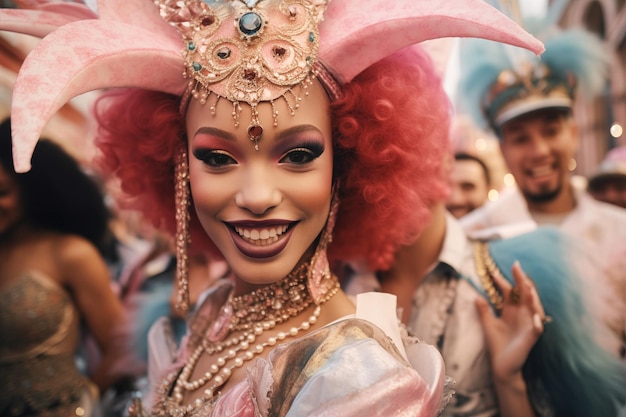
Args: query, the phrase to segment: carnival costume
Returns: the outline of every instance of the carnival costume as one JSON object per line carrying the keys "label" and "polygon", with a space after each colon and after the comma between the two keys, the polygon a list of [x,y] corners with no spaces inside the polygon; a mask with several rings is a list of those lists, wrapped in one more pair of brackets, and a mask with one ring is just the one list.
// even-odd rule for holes
{"label": "carnival costume", "polygon": [[[177,96],[183,114],[190,99],[198,100],[213,112],[221,99],[232,103],[232,121],[247,126],[246,133],[256,150],[263,146],[263,130],[256,108],[261,103],[285,102],[294,115],[314,77],[321,82],[332,101],[341,96],[343,87],[366,68],[395,51],[427,39],[454,36],[480,36],[542,51],[539,43],[482,1],[419,2],[397,1],[382,6],[374,1],[275,0],[223,1],[166,0],[132,1],[98,1],[97,19],[82,20],[84,15],[48,34],[28,56],[18,76],[13,98],[15,157],[17,171],[28,170],[30,154],[38,133],[47,120],[68,98],[96,88],[127,87],[164,92]],[[443,365],[436,349],[400,335],[393,305],[376,319],[368,312],[377,307],[358,305],[356,317],[339,320],[299,338],[299,332],[311,330],[325,304],[338,290],[337,278],[330,273],[327,255],[337,217],[342,215],[336,197],[313,256],[296,267],[286,278],[250,294],[234,297],[227,284],[215,288],[190,322],[190,332],[178,364],[163,383],[153,411],[154,415],[193,416],[408,415],[417,416],[436,415],[445,402]],[[190,196],[186,146],[180,146],[175,158],[176,235],[179,306],[184,311],[187,307],[186,260],[189,238],[199,227],[189,210]],[[264,339],[259,337],[311,307],[315,312],[298,326]],[[218,358],[205,375],[191,379],[197,361],[203,354]],[[224,392],[220,390],[235,369],[247,365],[248,377]],[[15,11],[2,15],[16,18],[13,29],[29,29],[18,24],[30,11]],[[181,403],[186,393],[202,390],[202,395],[188,405]],[[241,119],[241,102],[251,106],[251,118]],[[56,21],[44,13],[34,12],[53,27]],[[275,126],[287,116],[273,112]],[[267,359],[257,357],[264,351],[272,349]]]}

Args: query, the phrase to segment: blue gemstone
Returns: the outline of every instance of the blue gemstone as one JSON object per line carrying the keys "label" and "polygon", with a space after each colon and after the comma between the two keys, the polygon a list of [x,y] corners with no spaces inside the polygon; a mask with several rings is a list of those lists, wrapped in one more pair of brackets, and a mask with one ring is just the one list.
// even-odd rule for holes
{"label": "blue gemstone", "polygon": [[188,45],[188,50],[192,51],[195,50],[196,46],[194,42],[189,42]]}
{"label": "blue gemstone", "polygon": [[243,15],[240,19],[239,24],[239,28],[242,33],[247,36],[252,36],[256,34],[260,30],[262,26],[262,18],[256,13],[250,12]]}
{"label": "blue gemstone", "polygon": [[193,65],[193,69],[196,71],[200,71],[202,69],[202,65],[200,63],[196,62],[194,62]]}
{"label": "blue gemstone", "polygon": [[315,38],[314,34],[315,33],[311,32],[309,34],[309,40],[310,42],[314,42]]}

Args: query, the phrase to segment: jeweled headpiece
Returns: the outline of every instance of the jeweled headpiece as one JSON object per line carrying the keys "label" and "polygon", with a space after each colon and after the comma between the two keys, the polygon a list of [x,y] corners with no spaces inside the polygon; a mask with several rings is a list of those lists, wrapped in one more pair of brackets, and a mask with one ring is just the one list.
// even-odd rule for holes
{"label": "jeweled headpiece", "polygon": [[[204,104],[212,94],[215,98],[211,108],[215,112],[215,104],[222,96],[233,103],[234,124],[239,125],[240,102],[248,103],[251,107],[252,117],[248,129],[249,138],[257,142],[262,133],[256,108],[259,103],[265,101],[273,104],[275,99],[284,99],[293,113],[298,106],[299,94],[291,90],[297,85],[308,86],[319,47],[318,24],[321,20],[328,1],[286,0],[254,0],[216,1],[209,4],[199,0],[156,0],[160,15],[182,35],[184,46],[185,76],[191,79],[189,83],[189,93]],[[277,125],[277,112],[273,111],[274,124]]]}
{"label": "jeweled headpiece", "polygon": [[[28,171],[33,149],[45,124],[56,111],[71,98],[89,91],[117,87],[131,87],[165,92],[183,97],[189,86],[189,79],[181,76],[181,69],[194,71],[195,51],[189,51],[189,40],[194,42],[193,48],[205,49],[221,45],[210,51],[218,57],[199,78],[192,79],[201,98],[205,88],[224,97],[242,93],[241,101],[251,105],[285,95],[289,88],[305,81],[316,65],[328,71],[317,76],[328,90],[336,91],[338,87],[330,82],[333,78],[340,84],[348,82],[365,68],[397,50],[426,40],[447,37],[481,37],[527,48],[536,53],[543,52],[542,44],[505,16],[481,0],[452,0],[445,2],[398,0],[381,5],[380,0],[302,0],[218,1],[184,0],[168,3],[159,0],[157,8],[151,0],[99,0],[93,10],[83,6],[85,16],[65,16],[62,10],[0,10],[0,28],[43,36],[42,29],[33,27],[33,15],[40,25],[50,31],[25,60],[18,75],[13,94],[12,111],[15,168],[20,172]],[[230,49],[233,65],[230,74],[246,75],[245,69],[256,70],[257,84],[268,89],[253,95],[250,89],[228,87],[228,75],[220,82],[206,84],[214,68],[228,52],[224,48],[230,37],[233,46],[265,44],[270,48],[261,50],[262,63],[249,61],[247,53],[236,59],[241,50]],[[186,44],[185,60],[181,59],[181,34],[160,16],[162,11],[190,34]],[[287,71],[287,63],[302,64],[301,57],[305,57],[304,70]],[[290,34],[287,28],[300,21],[306,28]],[[206,55],[196,63],[204,66],[216,57]],[[198,13],[206,15],[209,25],[203,26],[203,19],[197,20]],[[277,85],[283,74],[287,77],[281,91]],[[318,36],[313,29],[311,46],[308,29],[317,25]],[[205,30],[213,33],[203,41]],[[309,50],[311,62],[305,60]]]}
{"label": "jeweled headpiece", "polygon": [[578,29],[560,30],[547,19],[540,22],[528,22],[526,26],[534,26],[533,32],[544,42],[546,49],[540,59],[519,49],[515,50],[502,44],[477,40],[465,40],[460,49],[463,68],[459,81],[459,105],[461,113],[467,113],[482,127],[488,125],[497,130],[505,123],[519,116],[541,109],[552,108],[570,110],[578,93],[588,97],[599,94],[605,86],[608,75],[610,60],[610,53],[600,39],[586,30]]}

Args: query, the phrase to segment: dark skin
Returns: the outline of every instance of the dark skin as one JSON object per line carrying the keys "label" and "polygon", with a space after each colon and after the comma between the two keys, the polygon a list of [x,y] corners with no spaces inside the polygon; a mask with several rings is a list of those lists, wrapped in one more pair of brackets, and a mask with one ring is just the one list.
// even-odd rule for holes
{"label": "dark skin", "polygon": [[107,268],[96,249],[87,241],[79,237],[43,231],[28,226],[24,226],[9,239],[3,235],[0,247],[0,288],[6,288],[30,270],[41,273],[69,291],[81,317],[86,323],[98,346],[101,358],[91,378],[102,392],[119,378],[110,371],[121,352],[112,331],[124,320],[125,314],[121,304],[111,289]]}
{"label": "dark skin", "polygon": [[[113,384],[120,376],[110,371],[121,354],[121,346],[114,332],[124,321],[125,313],[119,300],[111,289],[108,269],[94,245],[87,240],[76,235],[61,233],[36,227],[25,215],[19,187],[15,179],[0,165],[0,212],[2,212],[0,226],[0,290],[11,286],[28,274],[33,272],[43,275],[68,291],[80,317],[97,343],[101,357],[96,368],[90,376],[101,392]],[[59,342],[69,350],[77,348],[78,340],[67,339]]]}

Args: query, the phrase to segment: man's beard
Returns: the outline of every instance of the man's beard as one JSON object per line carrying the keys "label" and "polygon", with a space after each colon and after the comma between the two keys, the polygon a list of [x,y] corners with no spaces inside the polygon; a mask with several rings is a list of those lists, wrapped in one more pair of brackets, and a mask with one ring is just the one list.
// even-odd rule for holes
{"label": "man's beard", "polygon": [[557,198],[563,188],[560,182],[557,187],[553,190],[549,191],[534,193],[530,193],[523,190],[522,192],[527,200],[531,203],[536,204],[541,204],[550,202]]}

